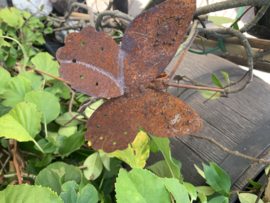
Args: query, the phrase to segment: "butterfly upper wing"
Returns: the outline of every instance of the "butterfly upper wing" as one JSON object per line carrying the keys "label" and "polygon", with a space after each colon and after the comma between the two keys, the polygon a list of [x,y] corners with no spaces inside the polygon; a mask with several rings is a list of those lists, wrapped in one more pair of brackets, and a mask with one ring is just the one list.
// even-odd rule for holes
{"label": "butterfly upper wing", "polygon": [[176,97],[165,92],[151,90],[149,89],[142,93],[135,93],[128,97],[123,96],[109,100],[100,106],[93,114],[88,121],[86,126],[87,128],[85,135],[86,140],[90,141],[93,149],[97,150],[102,149],[106,152],[112,152],[116,150],[122,150],[128,148],[128,143],[132,143],[137,134],[140,125],[146,132],[158,137],[167,137],[191,134],[197,132],[202,129],[203,125],[200,118],[193,109]]}
{"label": "butterfly upper wing", "polygon": [[125,81],[125,85],[131,89],[141,87],[141,85],[146,85],[152,80],[162,73],[173,57],[184,37],[194,15],[196,6],[196,0],[168,0],[142,13],[133,20],[125,31],[122,43],[121,49],[124,50],[129,57],[129,65],[124,69]]}
{"label": "butterfly upper wing", "polygon": [[124,76],[123,71],[124,64],[123,57],[118,58],[118,53],[122,52],[111,37],[102,31],[97,33],[93,27],[86,27],[79,33],[72,33],[67,36],[65,47],[61,48],[57,51],[57,58],[61,65],[59,71],[62,78],[71,83],[72,87],[77,90],[88,95],[102,97],[116,97],[124,94],[124,87],[123,80]]}

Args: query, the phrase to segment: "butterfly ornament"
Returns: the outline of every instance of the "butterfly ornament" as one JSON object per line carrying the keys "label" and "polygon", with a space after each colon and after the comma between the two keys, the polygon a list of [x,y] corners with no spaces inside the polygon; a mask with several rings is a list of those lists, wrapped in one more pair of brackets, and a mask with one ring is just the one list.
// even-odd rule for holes
{"label": "butterfly ornament", "polygon": [[195,12],[196,4],[196,0],[168,0],[142,13],[133,20],[125,31],[121,47],[119,47],[111,37],[102,31],[98,32],[92,27],[86,27],[79,33],[72,33],[67,36],[65,47],[61,48],[57,51],[57,58],[61,65],[59,71],[62,78],[70,83],[73,89],[88,95],[110,99],[100,106],[89,119],[86,125],[85,139],[91,142],[92,148],[96,150],[102,149],[108,153],[117,150],[123,150],[127,148],[129,143],[132,143],[136,136],[140,126],[147,132],[152,135],[159,137],[170,137],[195,133],[202,129],[203,125],[201,120],[194,110],[182,101],[172,95],[157,89],[150,88],[154,81],[161,77],[164,70],[174,56],[186,33]]}

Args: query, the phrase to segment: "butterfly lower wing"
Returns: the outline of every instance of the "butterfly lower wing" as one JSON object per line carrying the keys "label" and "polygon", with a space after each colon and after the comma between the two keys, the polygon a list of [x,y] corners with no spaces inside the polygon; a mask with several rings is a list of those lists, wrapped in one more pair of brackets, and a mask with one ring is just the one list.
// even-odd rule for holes
{"label": "butterfly lower wing", "polygon": [[122,43],[121,49],[125,51],[129,57],[130,63],[129,68],[124,69],[125,79],[125,85],[131,89],[145,85],[162,73],[172,59],[185,35],[195,12],[196,4],[196,0],[168,0],[142,13],[133,20],[125,31]]}
{"label": "butterfly lower wing", "polygon": [[[122,66],[119,66],[118,53],[121,51],[118,46],[111,37],[102,31],[97,33],[93,27],[86,27],[79,33],[72,33],[67,36],[65,47],[61,48],[57,51],[57,58],[61,65],[59,70],[61,78],[71,83],[72,87],[77,90],[88,95],[102,97],[115,97],[123,95],[124,91],[123,78],[124,78]],[[123,63],[121,60],[119,64]]]}
{"label": "butterfly lower wing", "polygon": [[99,107],[89,119],[86,126],[87,128],[85,135],[86,140],[90,141],[93,149],[97,150],[102,149],[106,152],[112,152],[116,150],[122,150],[127,148],[129,143],[132,143],[138,132],[139,126],[141,126],[144,130],[152,135],[159,137],[167,137],[191,134],[197,132],[202,129],[203,125],[201,120],[194,110],[182,101],[175,97],[165,92],[151,90],[147,90],[142,93],[135,93],[129,97],[123,96],[109,100]]}

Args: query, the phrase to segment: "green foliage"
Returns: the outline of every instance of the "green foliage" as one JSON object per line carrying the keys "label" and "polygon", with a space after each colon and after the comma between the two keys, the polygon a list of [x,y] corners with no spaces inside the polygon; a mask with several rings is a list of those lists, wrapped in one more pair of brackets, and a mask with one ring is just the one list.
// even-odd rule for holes
{"label": "green foliage", "polygon": [[[115,185],[116,195],[117,202],[122,203],[128,202],[131,203],[144,202],[167,203],[171,202],[169,193],[166,188],[164,184],[159,180],[159,178],[149,171],[138,168],[134,168],[129,172],[125,171],[124,169],[120,169],[117,180]],[[143,182],[145,184],[140,184]]]}
{"label": "green foliage", "polygon": [[161,138],[150,135],[150,136],[152,139],[156,144],[162,153],[169,168],[171,176],[169,177],[175,178],[179,180],[181,180],[182,179],[179,168],[176,165],[173,161],[171,155],[171,153],[169,145],[170,142],[168,138]]}
{"label": "green foliage", "polygon": [[102,171],[103,167],[101,159],[99,155],[99,152],[94,152],[96,153],[91,154],[85,161],[83,165],[86,165],[87,167],[87,169],[83,171],[85,178],[89,180],[93,180],[97,179],[100,175]]}
{"label": "green foliage", "polygon": [[55,192],[54,192],[49,188],[38,186],[31,186],[26,184],[24,185],[13,185],[15,186],[10,185],[4,190],[0,192],[0,203],[15,203],[13,202],[20,203],[36,203],[38,199],[38,203],[63,203],[63,201],[59,198]]}
{"label": "green foliage", "polygon": [[11,79],[10,73],[2,67],[0,67],[0,94],[3,94],[6,90]]}
{"label": "green foliage", "polygon": [[150,141],[149,138],[145,132],[141,131],[137,134],[137,135],[135,139],[132,144],[131,146],[130,144],[126,150],[117,150],[112,153],[106,153],[110,156],[114,156],[123,161],[133,168],[142,168],[145,166],[147,158],[149,157],[150,150],[150,146],[149,145]]}
{"label": "green foliage", "polygon": [[63,162],[56,162],[52,164],[51,164],[41,171],[37,176],[35,181],[35,185],[40,185],[44,187],[48,187],[50,188],[59,195],[62,191],[61,188],[63,184],[69,181],[74,181],[78,184],[80,184],[82,178],[82,174],[80,170],[76,167],[71,165],[69,165]]}
{"label": "green foliage", "polygon": [[99,199],[98,197],[98,193],[94,186],[89,184],[87,184],[81,191],[77,191],[79,190],[79,185],[74,181],[68,181],[62,185],[62,191],[63,191],[60,196],[64,203],[97,203]]}
{"label": "green foliage", "polygon": [[210,166],[208,166],[204,164],[203,165],[205,177],[210,186],[216,191],[226,197],[230,197],[229,190],[230,192],[231,183],[230,179],[226,172],[224,171],[218,166],[214,163],[212,163],[211,161]]}
{"label": "green foliage", "polygon": [[[238,194],[240,202],[243,203],[252,203],[256,202],[257,196],[257,195],[245,193],[240,193],[242,194]],[[260,198],[258,202],[259,203],[263,203],[263,202]]]}
{"label": "green foliage", "polygon": [[230,18],[217,16],[208,16],[208,19],[214,23],[216,25],[220,27],[224,27],[223,24],[232,23],[236,20]]}
{"label": "green foliage", "polygon": [[33,141],[35,137],[40,131],[41,128],[40,123],[41,113],[37,111],[37,107],[34,104],[30,103],[22,102],[18,104],[8,113],[0,118],[0,137],[4,137],[7,139],[14,139],[20,141],[20,142]]}

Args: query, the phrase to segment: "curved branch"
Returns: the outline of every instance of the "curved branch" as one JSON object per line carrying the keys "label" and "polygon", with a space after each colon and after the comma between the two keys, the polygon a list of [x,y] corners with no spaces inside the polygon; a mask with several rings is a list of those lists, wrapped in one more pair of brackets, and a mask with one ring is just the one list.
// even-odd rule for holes
{"label": "curved branch", "polygon": [[121,12],[117,10],[113,10],[115,11],[105,11],[99,14],[98,19],[97,17],[95,27],[97,31],[100,31],[101,23],[103,19],[104,16],[108,16],[121,18],[130,22],[134,19],[133,17]]}
{"label": "curved branch", "polygon": [[234,8],[246,6],[261,6],[270,5],[270,1],[268,0],[227,0],[229,1],[225,1],[217,3],[212,4],[207,6],[201,7],[196,10],[196,13],[198,16],[201,15],[213,12]]}
{"label": "curved branch", "polygon": [[245,48],[247,53],[248,59],[249,74],[249,78],[244,85],[238,88],[231,90],[227,90],[226,88],[226,93],[235,93],[240,91],[246,88],[253,78],[253,57],[254,55],[251,47],[248,41],[246,36],[244,35],[239,31],[235,30],[231,28],[216,28],[212,29],[199,29],[200,33],[207,34],[215,36],[219,36],[221,34],[229,33],[239,38],[239,39]]}

